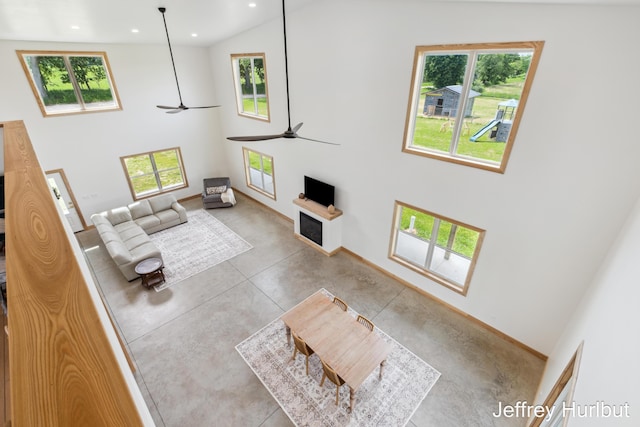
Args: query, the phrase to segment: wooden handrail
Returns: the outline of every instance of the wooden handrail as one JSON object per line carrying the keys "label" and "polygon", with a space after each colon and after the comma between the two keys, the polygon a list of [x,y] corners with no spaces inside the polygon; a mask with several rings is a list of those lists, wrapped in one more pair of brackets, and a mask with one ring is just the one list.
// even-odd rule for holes
{"label": "wooden handrail", "polygon": [[72,244],[73,235],[65,225],[52,196],[23,122],[0,122],[4,134],[7,295],[8,314],[11,417],[12,426],[140,426],[153,424],[146,407],[140,404],[140,395],[131,373],[126,371],[126,361],[100,301],[96,301],[96,290],[78,246]]}

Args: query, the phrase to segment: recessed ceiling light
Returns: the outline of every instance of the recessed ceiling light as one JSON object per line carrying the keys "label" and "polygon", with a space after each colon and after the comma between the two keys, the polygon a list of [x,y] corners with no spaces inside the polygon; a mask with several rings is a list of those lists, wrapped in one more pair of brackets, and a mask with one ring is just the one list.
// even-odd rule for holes
{"label": "recessed ceiling light", "polygon": [[130,31],[133,33],[139,33],[139,29],[135,28]]}
{"label": "recessed ceiling light", "polygon": [[76,30],[80,29],[81,28],[77,25],[73,25],[72,24],[71,29]]}
{"label": "recessed ceiling light", "polygon": [[249,3],[248,5],[250,8],[254,8],[258,5],[256,3],[252,2],[253,3]]}
{"label": "recessed ceiling light", "polygon": [[194,37],[198,37],[198,34],[196,33],[192,33],[191,36]]}

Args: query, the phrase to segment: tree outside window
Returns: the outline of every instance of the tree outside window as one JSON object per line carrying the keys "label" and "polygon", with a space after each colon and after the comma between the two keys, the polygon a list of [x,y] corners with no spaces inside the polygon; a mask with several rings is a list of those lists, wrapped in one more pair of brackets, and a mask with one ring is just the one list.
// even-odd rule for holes
{"label": "tree outside window", "polygon": [[503,173],[511,151],[544,42],[507,43],[423,46],[418,46],[415,52],[412,85],[405,129],[403,151],[410,153]]}
{"label": "tree outside window", "polygon": [[102,52],[67,52],[17,51],[18,55],[40,108],[44,116],[94,111],[114,110],[121,109],[119,99],[111,75],[106,53]]}
{"label": "tree outside window", "polygon": [[237,104],[238,114],[249,117],[269,121],[269,109],[265,57],[263,53],[254,54],[232,54],[231,57]]}
{"label": "tree outside window", "polygon": [[188,185],[184,171],[180,150],[178,147],[159,151],[137,154],[120,158],[123,166],[134,200],[145,198],[154,195],[187,187]]}

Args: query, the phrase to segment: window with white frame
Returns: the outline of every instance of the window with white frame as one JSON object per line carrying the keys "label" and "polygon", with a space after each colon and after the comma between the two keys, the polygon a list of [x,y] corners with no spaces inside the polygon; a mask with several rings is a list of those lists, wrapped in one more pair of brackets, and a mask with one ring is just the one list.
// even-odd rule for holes
{"label": "window with white frame", "polygon": [[43,115],[47,116],[121,109],[119,98],[105,52],[17,51],[20,62],[28,78],[30,85]]}
{"label": "window with white frame", "polygon": [[274,176],[274,166],[272,157],[243,147],[243,152],[247,186],[275,200],[276,198]]}
{"label": "window with white frame", "polygon": [[172,148],[151,152],[143,153],[122,157],[121,160],[134,200],[137,200],[158,194],[175,190],[182,188],[186,188],[188,184],[182,161],[181,153],[179,148]]}
{"label": "window with white frame", "polygon": [[479,228],[458,222],[419,208],[396,201],[389,258],[455,291],[465,295],[475,266],[485,232]]}
{"label": "window with white frame", "polygon": [[538,41],[499,43],[417,46],[415,51],[412,81],[404,135],[403,150],[405,152],[484,169],[501,173],[505,171],[507,163],[525,107],[544,42]]}
{"label": "window with white frame", "polygon": [[231,57],[236,96],[238,114],[244,116],[269,121],[269,110],[266,66],[265,55],[262,53],[253,53],[251,54],[232,54]]}

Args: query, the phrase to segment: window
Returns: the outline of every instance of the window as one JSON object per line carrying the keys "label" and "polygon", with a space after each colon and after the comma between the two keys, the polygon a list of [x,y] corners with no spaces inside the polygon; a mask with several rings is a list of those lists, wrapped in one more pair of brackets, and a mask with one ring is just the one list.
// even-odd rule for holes
{"label": "window", "polygon": [[269,121],[269,110],[265,55],[262,53],[255,53],[251,54],[231,54],[237,104],[238,114],[244,116]]}
{"label": "window", "polygon": [[181,153],[179,148],[173,148],[164,150],[138,154],[124,157],[121,157],[121,162],[125,171],[134,200],[145,198],[154,195],[187,187],[188,185],[182,162]]}
{"label": "window", "polygon": [[445,218],[429,212],[396,201],[392,234],[392,239],[389,258],[425,276],[464,295],[467,290],[485,232],[478,228]]}
{"label": "window", "polygon": [[511,43],[423,46],[416,46],[410,98],[406,121],[403,148],[404,152],[425,156],[502,173],[504,172],[524,109],[544,42],[519,42]]}
{"label": "window", "polygon": [[243,152],[247,185],[251,188],[275,200],[275,188],[273,164],[273,157],[253,151],[243,146]]}
{"label": "window", "polygon": [[65,52],[43,51],[17,51],[21,63],[43,115],[46,116],[95,111],[116,110],[121,109],[119,98],[113,80],[106,53],[102,52]]}

